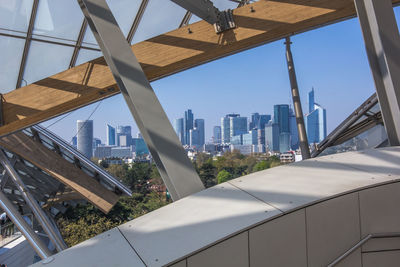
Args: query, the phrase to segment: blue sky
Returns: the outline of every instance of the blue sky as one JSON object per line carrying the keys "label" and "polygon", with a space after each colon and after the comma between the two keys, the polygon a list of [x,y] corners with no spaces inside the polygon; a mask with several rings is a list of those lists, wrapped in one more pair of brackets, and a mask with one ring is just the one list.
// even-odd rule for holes
{"label": "blue sky", "polygon": [[[185,110],[191,108],[196,118],[205,118],[207,141],[212,135],[212,127],[220,124],[220,118],[231,111],[248,117],[253,112],[271,115],[274,104],[291,103],[290,87],[286,64],[284,40],[274,42],[205,64],[151,83],[172,124],[176,118],[182,117]],[[308,106],[307,94],[314,86],[316,102],[327,109],[327,118],[328,134],[360,104],[375,91],[370,71],[358,19],[352,19],[293,36],[292,41],[292,48],[304,113]],[[89,118],[94,109],[99,106],[93,115],[95,136],[105,141],[106,130],[105,125],[108,123],[114,126],[121,125],[132,125],[133,136],[139,131],[121,95],[118,95],[75,111],[48,128],[68,141],[76,134],[76,120]],[[396,18],[400,21],[400,8],[395,8]],[[47,126],[55,122],[57,118],[42,124]]]}

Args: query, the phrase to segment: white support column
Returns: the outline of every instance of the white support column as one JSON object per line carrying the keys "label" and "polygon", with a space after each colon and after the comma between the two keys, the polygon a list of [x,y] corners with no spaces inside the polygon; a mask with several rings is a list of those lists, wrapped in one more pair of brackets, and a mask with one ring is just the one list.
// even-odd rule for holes
{"label": "white support column", "polygon": [[395,146],[400,145],[400,37],[393,9],[391,0],[354,0],[356,7],[363,34],[370,66],[373,76],[385,126],[390,145]]}

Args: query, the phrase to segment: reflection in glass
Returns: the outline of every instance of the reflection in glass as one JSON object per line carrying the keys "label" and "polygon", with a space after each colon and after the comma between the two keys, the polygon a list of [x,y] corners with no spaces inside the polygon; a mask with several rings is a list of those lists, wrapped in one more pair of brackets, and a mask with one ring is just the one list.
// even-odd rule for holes
{"label": "reflection in glass", "polygon": [[25,41],[24,39],[15,38],[7,37],[0,36],[0,63],[0,93],[5,93],[14,89],[16,84],[23,50]]}
{"label": "reflection in glass", "polygon": [[83,15],[77,1],[55,0],[40,0],[39,3],[38,10],[34,26],[33,35],[45,35],[54,37],[59,38],[71,40],[76,40],[83,20]]}
{"label": "reflection in glass", "polygon": [[28,27],[32,8],[33,4],[33,0],[0,0],[0,28],[3,28],[11,30],[18,31],[27,32]]}
{"label": "reflection in glass", "polygon": [[74,48],[65,46],[51,44],[40,42],[32,41],[30,49],[28,56],[25,70],[24,77],[28,84],[32,83],[67,69],[73,52]]}
{"label": "reflection in glass", "polygon": [[79,65],[83,63],[87,62],[91,60],[102,56],[101,52],[97,51],[90,50],[86,49],[81,49],[79,52],[78,59],[77,57],[76,65]]}

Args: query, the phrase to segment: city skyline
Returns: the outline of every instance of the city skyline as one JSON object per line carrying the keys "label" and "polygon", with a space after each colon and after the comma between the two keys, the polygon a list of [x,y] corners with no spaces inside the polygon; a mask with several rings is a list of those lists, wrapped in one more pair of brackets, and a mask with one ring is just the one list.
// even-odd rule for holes
{"label": "city skyline", "polygon": [[[253,113],[272,114],[273,104],[280,103],[286,104],[291,103],[290,87],[286,64],[284,40],[280,40],[232,55],[161,79],[151,83],[170,121],[180,117],[183,110],[190,108],[196,111],[197,116],[206,120],[206,141],[212,136],[211,126],[219,125],[220,118],[226,114],[235,112],[248,117]],[[328,134],[358,107],[364,101],[375,92],[375,88],[368,62],[358,19],[352,19],[296,35],[291,38],[293,55],[304,114],[308,109],[308,92],[314,87],[320,104],[325,108],[332,111],[328,117],[327,130]],[[106,136],[104,128],[107,123],[114,125],[130,125],[134,134],[139,132],[121,94],[77,110],[60,121],[61,116],[41,124],[46,127],[54,123],[49,129],[69,141],[75,133],[72,129],[78,119],[91,119],[95,121],[94,130],[104,143]],[[400,7],[394,7],[397,22],[400,16]],[[94,53],[88,60],[98,57],[101,53]],[[240,76],[238,76],[237,66],[240,66]],[[338,102],[342,108],[337,109]]]}

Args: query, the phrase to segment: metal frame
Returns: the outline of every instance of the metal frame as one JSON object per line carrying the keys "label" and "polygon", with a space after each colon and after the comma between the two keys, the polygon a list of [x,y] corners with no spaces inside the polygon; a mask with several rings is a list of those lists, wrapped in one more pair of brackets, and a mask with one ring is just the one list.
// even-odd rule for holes
{"label": "metal frame", "polygon": [[62,238],[57,233],[54,229],[52,224],[49,219],[41,208],[40,206],[23,182],[21,178],[8,159],[4,152],[5,151],[0,150],[0,162],[8,173],[10,178],[14,182],[21,194],[25,201],[28,205],[33,213],[48,236],[51,241],[59,252],[67,248],[67,246],[64,242]]}
{"label": "metal frame", "polygon": [[400,145],[400,64],[400,48],[398,44],[400,43],[400,36],[395,17],[391,0],[354,0],[363,35],[370,66],[375,83],[377,95],[380,103],[383,118],[390,145],[395,146]]}
{"label": "metal frame", "polygon": [[105,59],[117,83],[145,141],[173,200],[177,200],[197,192],[203,190],[204,186],[186,154],[161,105],[140,65],[123,35],[112,13],[105,0],[77,0],[103,53]]}
{"label": "metal frame", "polygon": [[70,69],[76,65],[76,61],[78,57],[81,47],[85,34],[87,27],[87,23],[86,19],[83,19],[82,25],[80,29],[73,53],[71,59],[69,66]]}
{"label": "metal frame", "polygon": [[25,42],[23,53],[21,61],[20,66],[19,72],[17,80],[16,87],[17,88],[21,87],[22,80],[24,75],[27,57],[28,55],[31,42],[33,29],[36,18],[37,10],[38,10],[39,0],[33,0],[33,5],[30,18],[28,29],[26,37]]}
{"label": "metal frame", "polygon": [[33,230],[19,213],[11,202],[1,190],[0,193],[0,207],[5,211],[7,215],[16,226],[20,230],[32,247],[42,259],[49,258],[52,254],[35,233]]}
{"label": "metal frame", "polygon": [[142,0],[141,4],[136,15],[132,25],[126,39],[130,45],[136,32],[140,23],[146,8],[148,4],[149,0]]}
{"label": "metal frame", "polygon": [[301,152],[303,160],[311,158],[308,140],[306,131],[301,103],[298,86],[295,69],[293,58],[290,45],[291,45],[290,37],[286,37],[286,43],[285,41],[286,49],[286,57],[287,63],[292,95],[293,102],[299,138]]}

